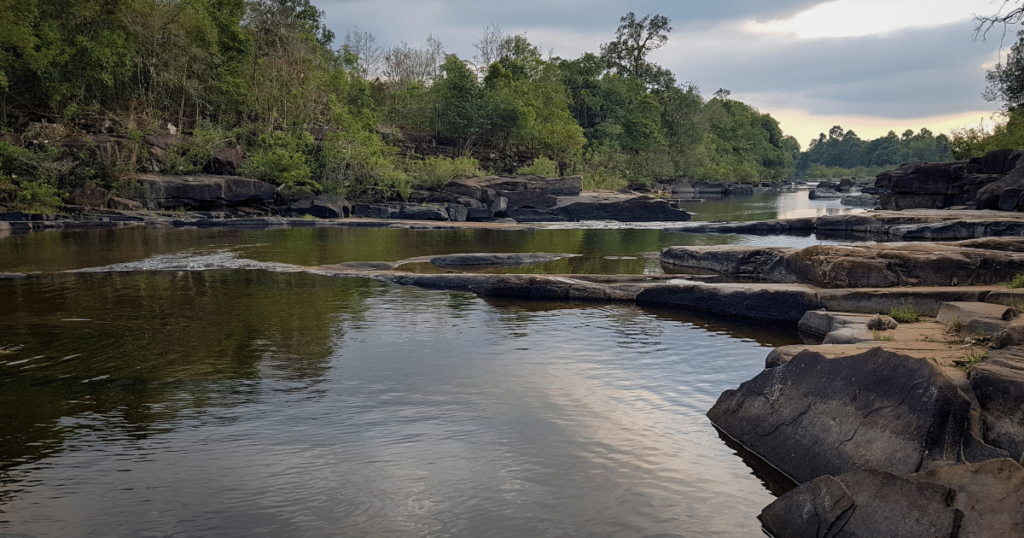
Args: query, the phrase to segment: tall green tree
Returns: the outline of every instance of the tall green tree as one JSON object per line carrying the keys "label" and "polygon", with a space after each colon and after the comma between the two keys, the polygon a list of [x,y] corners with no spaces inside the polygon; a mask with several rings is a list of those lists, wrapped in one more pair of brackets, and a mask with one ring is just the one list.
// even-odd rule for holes
{"label": "tall green tree", "polygon": [[667,88],[673,86],[675,81],[671,72],[655,64],[648,62],[647,58],[651,52],[665,46],[668,41],[668,35],[671,31],[670,19],[660,14],[648,14],[638,19],[633,11],[620,18],[620,25],[616,31],[616,39],[601,46],[601,55],[611,70],[626,77],[640,80],[649,87]]}

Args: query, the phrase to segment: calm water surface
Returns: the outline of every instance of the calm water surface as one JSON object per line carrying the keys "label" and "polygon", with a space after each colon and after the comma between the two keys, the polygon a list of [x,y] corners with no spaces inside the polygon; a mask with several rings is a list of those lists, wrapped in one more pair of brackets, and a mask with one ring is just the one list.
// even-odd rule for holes
{"label": "calm water surface", "polygon": [[[39,271],[31,278],[0,282],[0,536],[112,536],[623,536],[760,536],[756,515],[773,497],[721,441],[703,415],[719,394],[760,372],[769,346],[798,342],[791,326],[755,326],[698,314],[655,311],[622,305],[581,305],[487,301],[471,295],[397,287],[363,279],[334,279],[306,273],[279,272],[281,265],[390,260],[450,252],[566,252],[583,254],[575,264],[552,267],[562,272],[657,272],[657,261],[642,256],[668,245],[772,241],[768,238],[674,234],[642,229],[583,229],[510,232],[319,229],[212,231],[139,228],[85,233],[44,233],[0,239],[0,271]],[[62,271],[141,261],[158,270],[67,273]],[[191,264],[208,270],[178,270]]]}

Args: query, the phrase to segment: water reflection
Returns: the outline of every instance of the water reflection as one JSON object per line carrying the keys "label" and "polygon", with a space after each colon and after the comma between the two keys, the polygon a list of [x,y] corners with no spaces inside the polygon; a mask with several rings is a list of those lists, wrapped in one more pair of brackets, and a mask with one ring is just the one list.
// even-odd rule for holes
{"label": "water reflection", "polygon": [[4,297],[12,297],[15,314],[0,314],[0,348],[22,347],[0,358],[3,436],[0,471],[0,529],[16,533],[70,536],[148,535],[457,536],[639,536],[657,534],[748,537],[759,531],[754,515],[771,496],[715,435],[703,414],[719,392],[760,369],[766,350],[746,332],[676,313],[651,312],[628,306],[571,308],[549,303],[485,301],[471,295],[386,286],[369,281],[253,271],[69,275],[3,284]]}

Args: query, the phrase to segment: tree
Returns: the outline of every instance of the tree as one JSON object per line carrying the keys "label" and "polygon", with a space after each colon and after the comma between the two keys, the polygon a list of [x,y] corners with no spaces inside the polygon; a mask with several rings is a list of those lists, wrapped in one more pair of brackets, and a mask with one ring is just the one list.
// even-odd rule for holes
{"label": "tree", "polygon": [[675,82],[671,72],[659,66],[647,62],[647,57],[651,52],[664,46],[668,41],[668,33],[672,30],[669,19],[665,16],[648,14],[638,20],[632,11],[620,18],[620,25],[616,31],[616,40],[601,46],[601,56],[607,62],[610,69],[623,76],[640,80],[647,86],[665,88],[673,86]]}
{"label": "tree", "polygon": [[1024,31],[1017,33],[1018,41],[1011,47],[1006,59],[1005,63],[997,63],[995,67],[986,73],[987,86],[983,96],[988,101],[1001,101],[1007,111],[1015,110],[1024,104]]}

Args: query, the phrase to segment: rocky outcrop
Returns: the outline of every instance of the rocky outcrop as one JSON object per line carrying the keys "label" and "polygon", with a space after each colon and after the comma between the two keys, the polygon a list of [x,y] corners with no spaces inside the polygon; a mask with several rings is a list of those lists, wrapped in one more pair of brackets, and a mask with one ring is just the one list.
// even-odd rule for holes
{"label": "rocky outcrop", "polygon": [[734,234],[767,235],[808,235],[815,230],[815,218],[798,218],[793,219],[741,222],[726,222],[694,223],[686,227],[666,228],[665,232],[688,233],[711,233]]}
{"label": "rocky outcrop", "polygon": [[647,286],[637,295],[636,302],[641,305],[680,308],[698,309],[747,318],[794,322],[798,321],[807,310],[819,308],[819,302],[816,289],[805,286],[786,284],[711,284],[699,282],[671,282]]}
{"label": "rocky outcrop", "polygon": [[1019,463],[1024,455],[1024,357],[1020,356],[1017,350],[1006,352],[992,352],[990,357],[972,368],[969,374],[969,380],[979,402],[985,427],[985,439],[989,444],[1004,449]]}
{"label": "rocky outcrop", "polygon": [[655,198],[648,196],[639,196],[623,199],[561,199],[558,206],[548,211],[566,221],[603,220],[627,222],[665,222],[686,221],[690,220],[690,214],[673,206],[668,200]]}
{"label": "rocky outcrop", "polygon": [[1008,281],[1017,273],[1024,271],[1024,253],[969,248],[952,244],[888,243],[868,246],[848,245],[816,245],[799,250],[779,247],[721,246],[699,247],[670,247],[662,252],[661,261],[667,272],[692,268],[711,270],[721,274],[782,283],[802,282],[826,288],[854,288],[910,286],[984,285]]}
{"label": "rocky outcrop", "polygon": [[75,189],[67,199],[68,204],[76,205],[88,208],[107,208],[111,198],[110,192],[97,186],[95,182],[90,181]]}
{"label": "rocky outcrop", "polygon": [[836,476],[861,469],[874,469],[905,475],[950,463],[971,463],[999,456],[1006,453],[983,443],[978,437],[981,424],[972,423],[973,396],[962,391],[960,383],[931,360],[908,357],[876,348],[858,355],[831,358],[806,350],[778,367],[768,369],[735,390],[725,391],[707,414],[714,424],[732,438],[801,484],[824,475]]}
{"label": "rocky outcrop", "polygon": [[304,194],[284,208],[279,209],[279,213],[289,216],[300,216],[309,215],[318,218],[332,219],[337,218],[349,218],[352,213],[352,206],[342,197],[327,195],[318,195]]}
{"label": "rocky outcrop", "polygon": [[838,476],[822,476],[804,484],[787,493],[766,507],[759,516],[766,531],[775,538],[870,538],[891,537],[914,538],[958,538],[964,512],[951,505],[955,493],[947,486],[921,480],[910,480],[891,473],[874,470],[858,470]]}
{"label": "rocky outcrop", "polygon": [[141,174],[136,179],[140,186],[140,201],[148,208],[208,208],[247,204],[271,204],[277,195],[277,188],[271,184],[256,180],[231,176],[194,175],[174,176],[148,174]]}
{"label": "rocky outcrop", "polygon": [[897,210],[917,208],[936,209],[958,206],[969,206],[981,209],[1000,209],[1006,211],[1015,211],[1021,208],[1021,194],[1024,190],[1024,168],[1017,170],[1024,152],[1018,150],[1002,149],[971,160],[945,163],[908,163],[895,170],[881,173],[876,177],[875,187],[880,191],[879,202],[882,208]]}
{"label": "rocky outcrop", "polygon": [[947,487],[956,494],[951,497],[951,506],[963,514],[958,536],[964,538],[985,538],[989,537],[1024,538],[1024,467],[1009,459],[994,459],[975,464],[950,466],[909,476],[910,480],[940,484]]}

